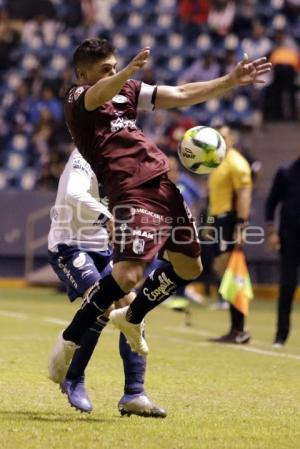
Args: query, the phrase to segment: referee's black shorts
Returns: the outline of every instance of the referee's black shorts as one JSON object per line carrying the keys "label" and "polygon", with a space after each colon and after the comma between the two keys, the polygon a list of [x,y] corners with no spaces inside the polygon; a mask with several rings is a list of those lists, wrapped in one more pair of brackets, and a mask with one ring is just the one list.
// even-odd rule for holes
{"label": "referee's black shorts", "polygon": [[233,251],[235,245],[234,238],[234,231],[236,223],[236,212],[228,212],[223,214],[215,216],[213,221],[210,225],[213,229],[214,238],[213,248],[214,258],[222,254]]}

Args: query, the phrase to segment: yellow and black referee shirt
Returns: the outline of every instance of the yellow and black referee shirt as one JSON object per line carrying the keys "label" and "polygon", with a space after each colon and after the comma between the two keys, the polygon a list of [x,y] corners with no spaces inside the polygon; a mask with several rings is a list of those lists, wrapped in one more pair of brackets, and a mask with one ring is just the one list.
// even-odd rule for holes
{"label": "yellow and black referee shirt", "polygon": [[224,161],[210,174],[208,182],[209,206],[209,214],[216,216],[235,210],[235,192],[240,189],[246,187],[252,187],[251,172],[251,168],[245,157],[241,155],[238,151],[231,147],[227,152]]}

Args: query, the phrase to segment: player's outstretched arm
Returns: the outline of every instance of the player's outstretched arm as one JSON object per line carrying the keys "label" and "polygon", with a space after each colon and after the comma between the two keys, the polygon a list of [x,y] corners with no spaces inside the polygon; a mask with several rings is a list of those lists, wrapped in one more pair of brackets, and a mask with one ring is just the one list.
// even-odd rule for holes
{"label": "player's outstretched arm", "polygon": [[255,60],[250,62],[246,53],[243,59],[238,63],[232,72],[222,77],[205,82],[196,82],[173,87],[171,86],[158,86],[155,104],[156,109],[165,109],[170,108],[191,106],[223,95],[227,92],[239,86],[244,86],[257,83],[264,83],[261,76],[271,71],[271,63],[264,57]]}
{"label": "player's outstretched arm", "polygon": [[85,98],[85,106],[86,110],[91,111],[96,109],[111,99],[117,94],[118,94],[125,83],[129,79],[139,70],[145,65],[148,59],[150,52],[149,47],[145,47],[132,59],[126,67],[114,75],[103,78],[98,81],[86,91]]}

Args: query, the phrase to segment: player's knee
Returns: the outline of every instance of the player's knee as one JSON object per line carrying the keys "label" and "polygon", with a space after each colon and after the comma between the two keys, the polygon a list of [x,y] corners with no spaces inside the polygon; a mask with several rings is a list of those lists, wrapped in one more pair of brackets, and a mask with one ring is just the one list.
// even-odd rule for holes
{"label": "player's knee", "polygon": [[126,267],[123,268],[125,269],[113,271],[113,275],[116,281],[124,292],[128,292],[131,290],[143,279],[144,267],[139,265],[135,265],[131,266],[130,265]]}

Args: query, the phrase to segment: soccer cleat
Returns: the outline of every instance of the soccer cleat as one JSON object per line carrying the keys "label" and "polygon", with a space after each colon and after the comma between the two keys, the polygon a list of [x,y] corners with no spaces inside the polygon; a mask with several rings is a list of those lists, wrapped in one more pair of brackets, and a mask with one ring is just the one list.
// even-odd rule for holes
{"label": "soccer cleat", "polygon": [[69,379],[65,378],[63,382],[60,385],[61,392],[67,395],[70,405],[76,409],[82,412],[90,413],[93,408],[90,400],[87,393],[84,381],[84,375],[74,379]]}
{"label": "soccer cleat", "polygon": [[239,344],[246,344],[250,342],[251,336],[249,332],[245,331],[231,330],[229,333],[217,338],[210,338],[208,341],[216,343],[220,343]]}
{"label": "soccer cleat", "polygon": [[50,357],[48,368],[49,377],[53,382],[58,383],[62,383],[65,377],[71,361],[75,351],[79,346],[73,342],[64,340],[62,331],[58,336],[55,346]]}
{"label": "soccer cleat", "polygon": [[278,349],[282,348],[284,346],[285,342],[285,340],[284,339],[276,338],[273,343],[272,346],[273,348]]}
{"label": "soccer cleat", "polygon": [[131,347],[132,351],[136,352],[142,356],[147,356],[148,352],[148,346],[143,336],[144,320],[142,323],[136,324],[130,323],[126,318],[127,311],[129,306],[127,306],[122,308],[116,309],[111,312],[109,316],[110,322],[124,334],[130,347]]}
{"label": "soccer cleat", "polygon": [[122,416],[127,415],[127,416],[136,415],[144,417],[164,418],[167,416],[167,412],[162,408],[152,403],[146,395],[145,392],[141,394],[127,395],[125,394],[120,400],[118,404],[118,408]]}
{"label": "soccer cleat", "polygon": [[226,301],[218,301],[215,303],[210,305],[208,309],[212,311],[229,310],[229,303]]}

